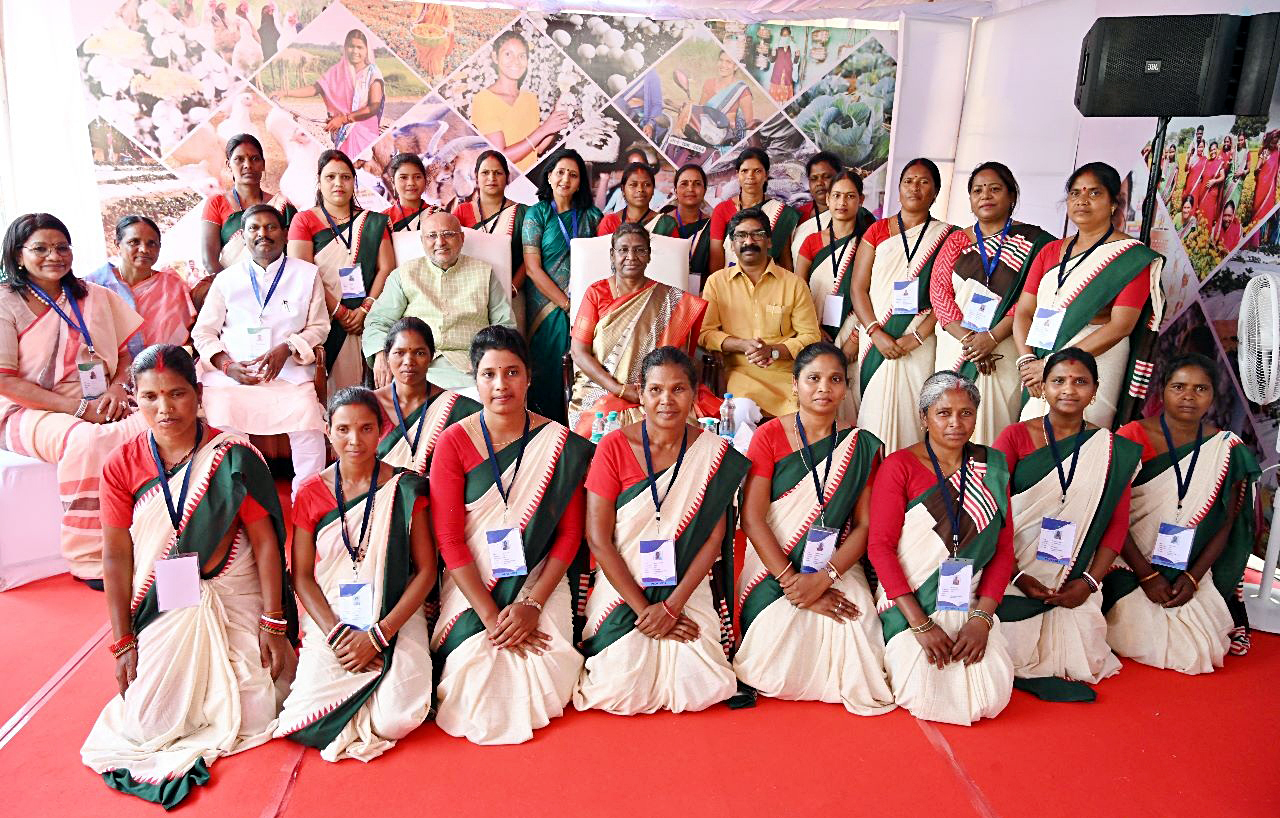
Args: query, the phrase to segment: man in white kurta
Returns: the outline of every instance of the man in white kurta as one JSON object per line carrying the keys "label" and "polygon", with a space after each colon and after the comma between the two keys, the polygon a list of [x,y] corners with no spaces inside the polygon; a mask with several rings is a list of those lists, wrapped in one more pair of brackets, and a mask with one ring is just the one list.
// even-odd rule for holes
{"label": "man in white kurta", "polygon": [[434,336],[435,356],[427,372],[427,381],[445,389],[463,389],[474,385],[469,359],[470,342],[479,330],[492,324],[516,328],[509,292],[486,261],[463,254],[464,235],[458,219],[447,212],[437,212],[423,220],[422,240],[426,256],[400,264],[388,277],[382,292],[367,316],[362,337],[362,352],[373,366],[377,386],[391,381],[385,359],[384,344],[389,327],[405,316],[418,317],[430,326]]}
{"label": "man in white kurta", "polygon": [[330,325],[320,273],[316,265],[284,255],[286,234],[280,213],[268,205],[256,205],[245,211],[243,232],[251,256],[220,272],[210,289],[192,332],[192,341],[202,361],[203,404],[208,422],[222,431],[261,435],[288,434],[294,470],[293,489],[295,493],[301,481],[325,468],[324,413],[315,389],[315,348],[326,340]]}

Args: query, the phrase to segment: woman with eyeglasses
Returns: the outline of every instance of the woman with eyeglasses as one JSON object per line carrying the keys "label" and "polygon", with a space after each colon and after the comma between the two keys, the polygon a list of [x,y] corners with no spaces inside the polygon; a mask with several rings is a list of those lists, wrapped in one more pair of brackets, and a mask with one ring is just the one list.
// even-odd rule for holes
{"label": "woman with eyeglasses", "polygon": [[850,299],[858,324],[857,347],[859,358],[856,380],[859,392],[858,424],[880,438],[891,452],[919,442],[923,434],[916,405],[921,383],[934,371],[936,321],[928,295],[934,264],[947,237],[958,228],[932,217],[930,210],[940,191],[941,177],[937,165],[927,158],[915,158],[902,167],[899,182],[900,212],[873,224],[862,236],[853,264]]}
{"label": "woman with eyeglasses", "polygon": [[119,266],[108,262],[84,279],[111,290],[143,317],[143,328],[128,341],[130,354],[135,357],[147,346],[163,343],[181,346],[188,343],[196,314],[190,291],[185,281],[171,269],[155,270],[161,246],[160,228],[153,220],[145,216],[135,214],[125,216],[115,226],[115,237],[119,255]]}
{"label": "woman with eyeglasses", "polygon": [[282,213],[287,227],[297,210],[280,193],[272,194],[264,190],[261,183],[266,166],[265,154],[260,141],[250,134],[237,134],[228,141],[225,148],[226,160],[233,182],[231,191],[207,198],[202,215],[203,247],[203,261],[206,277],[193,288],[193,299],[197,307],[201,305],[214,276],[249,256],[243,236],[243,213],[250,206],[261,203],[270,204]]}
{"label": "woman with eyeglasses", "polygon": [[49,213],[20,215],[6,230],[0,256],[6,280],[0,287],[0,448],[56,465],[63,509],[60,546],[74,576],[101,590],[103,534],[99,512],[99,482],[104,459],[110,452],[146,427],[140,415],[132,413],[127,387],[131,355],[127,341],[143,326],[143,319],[111,290],[78,279],[72,271],[71,237],[65,224]]}
{"label": "woman with eyeglasses", "polygon": [[[639,375],[644,356],[658,346],[672,346],[691,356],[695,352],[699,331],[708,305],[705,300],[646,276],[651,254],[649,232],[639,224],[627,222],[612,233],[611,250],[612,275],[591,285],[584,294],[571,334],[571,348],[576,374],[569,405],[569,427],[584,437],[590,437],[595,416],[616,411],[623,426],[641,418],[641,390]],[[701,386],[691,407],[696,417],[718,415],[719,403],[710,391]]]}
{"label": "woman with eyeglasses", "polygon": [[738,195],[720,202],[712,212],[710,227],[710,271],[714,272],[724,268],[736,260],[728,230],[729,222],[737,212],[751,208],[761,209],[770,221],[771,229],[770,258],[784,268],[792,271],[791,237],[800,220],[799,212],[779,199],[769,197],[767,193],[768,177],[771,161],[767,152],[760,148],[748,147],[741,152],[735,162],[739,191]]}
{"label": "woman with eyeglasses", "polygon": [[364,362],[361,356],[360,342],[365,320],[396,262],[387,215],[362,209],[356,198],[355,167],[347,155],[337,150],[327,150],[320,155],[317,165],[317,206],[298,214],[289,227],[287,256],[314,263],[320,269],[325,288],[326,307],[332,319],[329,334],[324,346],[330,394],[340,388],[364,382]]}
{"label": "woman with eyeglasses", "polygon": [[561,148],[550,157],[538,186],[539,202],[527,211],[523,227],[524,260],[527,277],[522,283],[526,300],[527,330],[532,358],[538,362],[528,394],[530,408],[545,417],[566,421],[562,361],[569,348],[569,296],[571,244],[573,238],[594,237],[602,217],[600,210],[592,205],[585,161],[575,150]]}
{"label": "woman with eyeglasses", "polygon": [[976,383],[983,397],[974,434],[975,442],[990,446],[1002,430],[1017,419],[1021,408],[1021,382],[1016,364],[1017,350],[1012,337],[1013,311],[1035,257],[1054,238],[1038,226],[1015,221],[1012,216],[1018,202],[1019,187],[1010,169],[1000,162],[985,162],[972,171],[968,183],[970,206],[976,220],[972,227],[952,232],[940,250],[930,282],[929,295],[938,326],[936,367],[940,370],[954,370]]}
{"label": "woman with eyeglasses", "polygon": [[1151,249],[1115,229],[1111,221],[1121,189],[1121,178],[1113,166],[1093,161],[1075,170],[1067,181],[1068,216],[1078,230],[1073,236],[1048,243],[1036,256],[1017,304],[1012,333],[1018,353],[1016,362],[1027,396],[1020,416],[1025,419],[1043,416],[1048,410],[1043,398],[1044,360],[1058,350],[1074,346],[1096,358],[1099,373],[1097,401],[1084,412],[1089,421],[1108,429],[1131,418],[1136,401],[1144,400],[1154,366],[1148,355],[1163,314],[1163,297],[1160,282],[1163,259]]}
{"label": "woman with eyeglasses", "polygon": [[1206,422],[1215,400],[1219,373],[1214,361],[1195,352],[1177,356],[1164,368],[1163,407],[1159,414],[1121,426],[1116,435],[1142,446],[1142,465],[1133,482],[1128,534],[1121,551],[1123,564],[1103,579],[1103,611],[1107,620],[1107,642],[1118,655],[1146,664],[1190,674],[1209,673],[1222,666],[1225,655],[1248,651],[1247,618],[1235,594],[1254,542],[1254,489],[1260,473],[1254,455],[1237,435]]}

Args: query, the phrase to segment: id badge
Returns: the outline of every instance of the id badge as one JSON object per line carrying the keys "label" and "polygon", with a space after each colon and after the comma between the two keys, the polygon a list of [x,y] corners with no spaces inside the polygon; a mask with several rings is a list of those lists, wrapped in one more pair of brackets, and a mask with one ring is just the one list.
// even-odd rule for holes
{"label": "id badge", "polygon": [[77,369],[82,390],[82,394],[85,399],[92,400],[102,396],[107,391],[108,383],[106,374],[105,365],[101,360],[94,359],[86,361],[78,362]]}
{"label": "id badge", "polygon": [[948,558],[940,567],[935,610],[940,611],[946,610],[969,611],[974,567],[974,560],[963,558]]}
{"label": "id badge", "polygon": [[494,577],[499,579],[509,577],[527,575],[528,569],[525,560],[521,532],[515,528],[486,530],[486,539],[488,544],[492,573]]}
{"label": "id badge", "polygon": [[271,349],[271,332],[268,327],[258,326],[250,326],[245,329],[247,344],[247,354],[252,358],[256,358],[266,354]]}
{"label": "id badge", "polygon": [[996,298],[978,293],[974,293],[964,308],[961,326],[966,329],[976,332],[984,332],[989,331],[992,325],[998,303]]}
{"label": "id badge", "polygon": [[342,622],[358,630],[366,631],[374,625],[373,598],[372,586],[367,582],[339,583],[339,595],[338,616]]}
{"label": "id badge", "polygon": [[672,539],[640,540],[642,586],[646,588],[655,587],[668,587],[677,585],[675,565],[674,543]]}
{"label": "id badge", "polygon": [[1037,307],[1028,333],[1027,342],[1029,346],[1045,349],[1052,349],[1056,347],[1058,335],[1065,315],[1065,310]]}
{"label": "id badge", "polygon": [[821,325],[840,328],[843,322],[844,298],[838,295],[831,294],[826,296],[823,307],[822,318]]}
{"label": "id badge", "polygon": [[1184,571],[1188,569],[1189,557],[1195,534],[1195,527],[1184,527],[1169,523],[1160,523],[1151,564]]}
{"label": "id badge", "polygon": [[701,293],[702,287],[702,276],[696,273],[690,272],[688,276],[688,288],[687,292],[691,294],[696,294]]}
{"label": "id badge", "polygon": [[158,560],[155,564],[155,582],[158,610],[162,612],[196,606],[200,601],[199,557],[194,553],[166,559]]}
{"label": "id badge", "polygon": [[339,272],[343,299],[366,297],[366,292],[360,267],[340,267]]}
{"label": "id badge", "polygon": [[1036,556],[1038,560],[1066,566],[1071,564],[1074,552],[1076,533],[1076,523],[1048,517],[1043,517],[1039,535]]}
{"label": "id badge", "polygon": [[918,297],[919,279],[913,279],[908,281],[898,281],[893,283],[893,315],[913,315],[918,313]]}
{"label": "id badge", "polygon": [[836,549],[838,530],[819,526],[812,526],[806,534],[804,549],[802,558],[801,573],[815,573],[825,570]]}

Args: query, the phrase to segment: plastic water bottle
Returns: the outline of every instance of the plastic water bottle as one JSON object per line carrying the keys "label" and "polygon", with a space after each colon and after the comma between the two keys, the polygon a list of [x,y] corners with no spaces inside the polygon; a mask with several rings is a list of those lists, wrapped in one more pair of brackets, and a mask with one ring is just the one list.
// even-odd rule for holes
{"label": "plastic water bottle", "polygon": [[725,393],[720,411],[719,435],[732,440],[735,432],[735,406],[732,393]]}
{"label": "plastic water bottle", "polygon": [[610,411],[604,425],[604,433],[607,434],[621,428],[621,425],[617,411]]}
{"label": "plastic water bottle", "polygon": [[605,413],[597,411],[595,415],[591,428],[591,435],[590,439],[592,443],[597,443],[601,440],[605,433]]}

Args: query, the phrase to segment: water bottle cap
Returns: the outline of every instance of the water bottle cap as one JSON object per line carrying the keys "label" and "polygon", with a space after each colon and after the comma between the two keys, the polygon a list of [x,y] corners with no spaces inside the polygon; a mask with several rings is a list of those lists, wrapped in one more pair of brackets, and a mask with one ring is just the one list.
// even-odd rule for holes
{"label": "water bottle cap", "polygon": [[731,393],[726,392],[724,395],[724,399],[727,400],[733,399],[733,394]]}
{"label": "water bottle cap", "polygon": [[603,411],[597,411],[594,415],[598,418],[602,418],[605,416]]}
{"label": "water bottle cap", "polygon": [[616,419],[618,416],[618,412],[616,411],[610,411],[608,414],[608,418],[612,420],[612,419]]}

